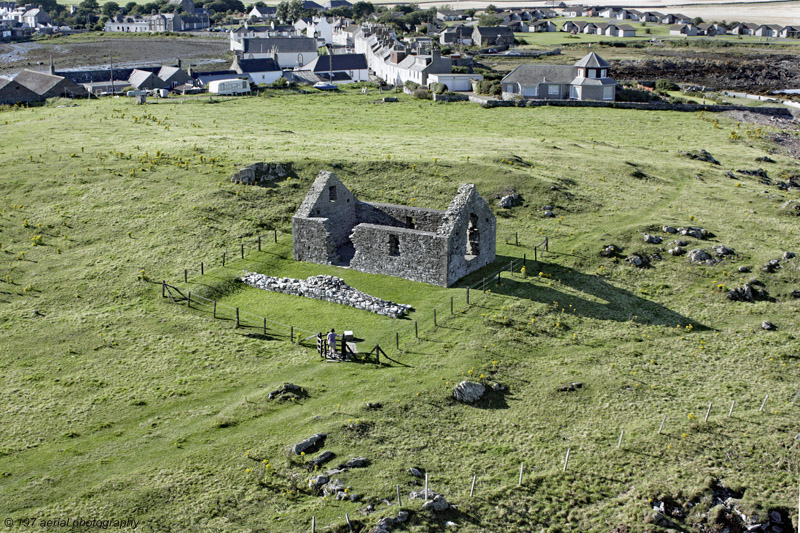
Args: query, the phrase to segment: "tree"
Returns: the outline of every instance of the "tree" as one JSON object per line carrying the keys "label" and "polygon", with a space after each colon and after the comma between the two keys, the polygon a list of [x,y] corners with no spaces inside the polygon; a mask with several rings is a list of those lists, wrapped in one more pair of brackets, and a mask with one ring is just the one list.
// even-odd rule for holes
{"label": "tree", "polygon": [[289,4],[288,13],[288,19],[294,22],[302,18],[304,10],[302,0],[291,0]]}
{"label": "tree", "polygon": [[136,1],[131,1],[125,4],[125,12],[128,13],[132,13],[138,5]]}
{"label": "tree", "polygon": [[502,20],[500,18],[492,14],[484,14],[479,16],[479,26],[498,26]]}
{"label": "tree", "polygon": [[285,0],[278,4],[276,11],[276,16],[280,21],[284,22],[288,20],[289,16],[289,3]]}
{"label": "tree", "polygon": [[263,8],[268,6],[263,2],[264,1],[259,0],[253,5],[258,8]]}
{"label": "tree", "polygon": [[360,20],[365,18],[371,14],[375,11],[374,5],[370,2],[366,1],[359,1],[354,3],[352,7],[353,13],[353,18]]}
{"label": "tree", "polygon": [[414,4],[396,4],[392,9],[393,11],[400,12],[405,14],[409,14],[416,11]]}
{"label": "tree", "polygon": [[102,13],[107,17],[111,17],[115,16],[120,9],[119,3],[113,1],[109,1],[102,6]]}
{"label": "tree", "polygon": [[472,18],[474,17],[477,11],[473,8],[466,10],[465,15],[466,13],[467,17]]}
{"label": "tree", "polygon": [[80,10],[85,11],[89,13],[93,13],[99,10],[99,5],[97,0],[83,0],[78,6]]}
{"label": "tree", "polygon": [[695,17],[692,21],[693,24],[696,25],[704,23],[704,20],[700,17]]}
{"label": "tree", "polygon": [[497,13],[497,8],[493,4],[489,4],[484,10],[485,13],[493,14]]}

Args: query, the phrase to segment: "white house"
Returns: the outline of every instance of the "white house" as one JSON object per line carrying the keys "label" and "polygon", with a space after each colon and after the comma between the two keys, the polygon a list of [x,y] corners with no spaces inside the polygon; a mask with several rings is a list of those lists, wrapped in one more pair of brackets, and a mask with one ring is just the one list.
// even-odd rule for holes
{"label": "white house", "polygon": [[326,44],[331,44],[333,35],[333,20],[326,17],[314,17],[307,25],[305,32],[308,37],[313,37],[318,39]]}
{"label": "white house", "polygon": [[314,78],[301,74],[300,76],[307,81],[327,81],[338,85],[365,81],[369,81],[369,70],[366,59],[363,53],[349,53],[345,54],[322,55],[317,57],[309,63],[295,69],[295,73],[310,73]]}
{"label": "white house", "polygon": [[472,90],[472,82],[475,81],[480,82],[484,77],[480,74],[444,73],[430,73],[428,76],[428,85],[435,83],[440,83],[445,85],[449,91],[458,92],[467,92]]}
{"label": "white house", "polygon": [[275,59],[282,68],[293,68],[304,65],[312,61],[317,57],[318,53],[315,39],[301,36],[293,37],[276,37],[243,39],[241,55],[243,59],[259,59],[270,58]]}
{"label": "white house", "polygon": [[235,55],[230,69],[234,71],[241,76],[246,76],[249,81],[256,84],[270,84],[282,77],[283,73],[277,62],[273,58],[253,59],[242,59]]}

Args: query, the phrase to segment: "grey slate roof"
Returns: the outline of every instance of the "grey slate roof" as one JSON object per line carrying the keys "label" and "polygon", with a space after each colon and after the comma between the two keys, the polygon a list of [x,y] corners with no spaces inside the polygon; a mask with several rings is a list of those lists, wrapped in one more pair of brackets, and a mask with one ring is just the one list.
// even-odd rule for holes
{"label": "grey slate roof", "polygon": [[316,52],[316,39],[308,37],[271,37],[265,38],[246,39],[244,42],[244,53],[269,53],[274,49],[280,53],[301,53]]}
{"label": "grey slate roof", "polygon": [[513,32],[509,28],[500,26],[493,26],[489,27],[485,26],[477,26],[475,28],[482,37],[493,36],[513,36]]}
{"label": "grey slate roof", "polygon": [[502,79],[502,83],[517,83],[523,86],[531,86],[540,83],[551,83],[568,84],[575,78],[575,68],[570,65],[520,65]]}
{"label": "grey slate roof", "polygon": [[87,94],[85,89],[77,85],[64,77],[43,72],[28,70],[24,70],[15,76],[14,80],[39,95],[43,95],[47,97],[58,96],[65,93],[78,96]]}
{"label": "grey slate roof", "polygon": [[310,63],[302,68],[305,70],[310,70],[314,72],[328,72],[329,70],[338,71],[361,70],[366,70],[368,67],[364,54],[339,54],[319,56]]}
{"label": "grey slate roof", "polygon": [[265,58],[263,59],[240,59],[234,62],[233,68],[235,69],[238,64],[237,72],[242,74],[247,73],[280,71],[281,69],[275,60],[271,58]]}
{"label": "grey slate roof", "polygon": [[599,68],[597,67],[607,68],[610,66],[609,63],[593,52],[591,52],[575,63],[575,66],[578,67]]}
{"label": "grey slate roof", "polygon": [[[154,73],[138,69],[134,69],[129,78],[129,84],[137,88],[139,87],[151,78],[158,78]],[[162,85],[160,77],[158,83],[157,81],[156,85]]]}

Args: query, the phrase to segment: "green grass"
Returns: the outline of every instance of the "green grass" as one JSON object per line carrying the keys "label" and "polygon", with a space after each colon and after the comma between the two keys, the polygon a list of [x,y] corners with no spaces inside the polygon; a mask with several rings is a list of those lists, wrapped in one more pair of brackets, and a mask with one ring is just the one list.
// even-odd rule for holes
{"label": "green grass", "polygon": [[[766,130],[717,115],[585,108],[507,108],[487,110],[470,104],[439,105],[402,96],[399,104],[375,103],[378,94],[278,94],[212,103],[200,100],[137,107],[125,98],[2,111],[4,178],[0,184],[0,366],[4,380],[0,426],[0,497],[6,517],[135,517],[149,530],[300,531],[316,516],[319,530],[345,529],[344,514],[369,526],[398,509],[379,503],[413,487],[405,469],[418,465],[430,471],[431,486],[460,507],[448,516],[463,531],[605,531],[624,523],[634,530],[658,530],[641,522],[661,494],[696,498],[687,527],[709,508],[709,478],[747,489],[741,505],[748,511],[795,505],[797,476],[796,419],[798,302],[786,294],[800,287],[796,259],[774,275],[762,274],[759,265],[797,246],[796,219],[780,206],[799,197],[748,177],[727,178],[725,170],[766,167],[771,177],[796,170],[796,161],[774,152],[774,165],[754,162],[772,149]],[[290,218],[321,169],[332,169],[361,199],[444,208],[461,182],[472,182],[487,199],[514,187],[528,204],[498,215],[498,266],[527,253],[529,277],[515,276],[485,295],[474,290],[467,309],[463,285],[447,289],[290,260]],[[321,363],[313,349],[290,343],[285,328],[271,323],[265,339],[256,322],[235,330],[229,314],[215,321],[205,307],[188,309],[160,297],[160,280],[297,329],[342,328],[383,346],[396,362],[388,366]],[[296,277],[335,273],[363,291],[416,307],[409,320],[395,321],[350,309],[242,287],[232,280],[246,270]],[[705,226],[741,255],[710,268],[662,253],[651,269],[638,270],[598,255],[605,243],[650,253],[661,247],[642,244],[641,231],[657,232],[661,224]],[[321,431],[338,460],[364,455],[373,465],[336,476],[378,509],[367,517],[357,512],[365,503],[340,502],[308,493],[305,471],[283,455],[286,446]],[[293,161],[297,177],[267,189],[232,184],[227,177],[240,166],[259,161]],[[452,385],[469,377],[509,388],[477,408],[451,402]],[[777,302],[731,303],[719,286],[736,287],[754,276],[764,281]],[[295,402],[268,401],[266,395],[287,380],[305,387],[308,397]],[[429,532],[443,527],[444,519],[417,512],[406,529]],[[718,167],[680,157],[681,151],[705,148],[723,163]],[[553,252],[533,264],[531,247],[547,235]],[[557,392],[560,384],[584,382],[578,393]],[[776,322],[779,332],[761,332],[761,320]],[[524,485],[516,487],[520,461],[527,465]],[[475,498],[467,497],[472,474],[479,476]],[[545,204],[555,205],[556,219],[540,216]],[[572,453],[568,472],[560,471],[567,447]],[[708,424],[701,420],[710,401],[715,403]],[[401,331],[401,352],[393,348],[394,331]],[[663,435],[654,432],[665,413],[668,417]],[[413,339],[412,319],[420,323],[420,340]],[[517,231],[522,247],[504,244]],[[264,235],[263,252],[254,251],[256,236]],[[367,410],[364,402],[382,402],[383,410]],[[751,275],[737,272],[744,263],[756,267]],[[626,430],[622,449],[615,449],[620,429]],[[247,244],[245,260],[238,258],[240,243]],[[735,398],[734,418],[725,416]]]}

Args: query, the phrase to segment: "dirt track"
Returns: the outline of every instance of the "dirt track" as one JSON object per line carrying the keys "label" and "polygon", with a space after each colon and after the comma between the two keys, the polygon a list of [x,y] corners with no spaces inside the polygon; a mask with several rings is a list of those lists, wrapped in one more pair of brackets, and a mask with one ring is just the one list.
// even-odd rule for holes
{"label": "dirt track", "polygon": [[80,68],[90,68],[108,65],[111,54],[115,66],[126,67],[159,64],[173,64],[180,58],[186,68],[189,64],[202,65],[217,62],[220,68],[226,68],[229,61],[229,44],[227,39],[213,39],[189,37],[171,38],[118,38],[114,37],[88,42],[71,42],[57,39],[57,45],[47,41],[20,43],[0,43],[0,75],[8,76],[27,68],[39,70],[45,69],[49,63],[51,54],[58,70]]}

